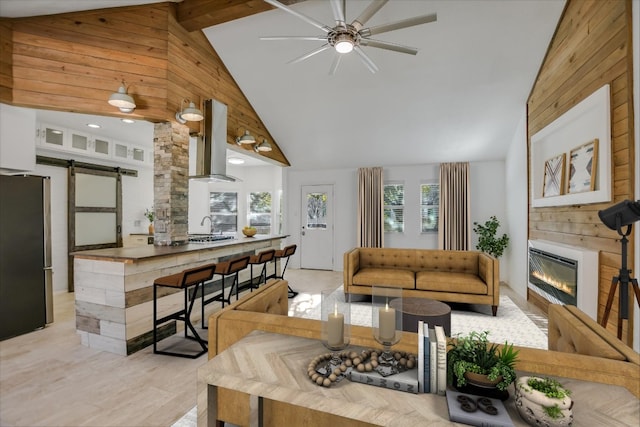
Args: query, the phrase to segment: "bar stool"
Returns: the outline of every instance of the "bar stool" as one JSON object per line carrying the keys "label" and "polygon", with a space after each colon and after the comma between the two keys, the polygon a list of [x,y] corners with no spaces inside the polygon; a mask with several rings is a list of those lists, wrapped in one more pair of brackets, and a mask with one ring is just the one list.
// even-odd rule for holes
{"label": "bar stool", "polygon": [[[222,275],[222,288],[220,294],[214,296],[206,300],[202,291],[202,327],[206,329],[204,314],[204,307],[208,304],[214,301],[221,301],[223,308],[227,302],[227,304],[231,304],[231,297],[233,294],[234,286],[236,290],[236,300],[238,300],[239,272],[247,267],[250,257],[249,255],[225,261],[219,262],[215,265],[215,269],[214,274]],[[233,281],[230,288],[228,296],[225,297],[225,279],[229,276],[233,276]]]}
{"label": "bar stool", "polygon": [[[266,284],[267,278],[267,263],[273,260],[275,253],[275,249],[270,249],[261,252],[255,255],[250,256],[249,263],[251,271],[250,276],[250,286],[251,292],[254,288],[258,288],[263,279]],[[256,285],[254,285],[253,266],[255,265],[259,265],[262,264],[262,269]]]}
{"label": "bar stool", "polygon": [[[276,250],[274,256],[274,262],[275,266],[274,273],[271,277],[274,277],[280,279],[284,279],[284,275],[289,261],[290,256],[294,254],[298,245],[290,245],[280,250]],[[282,272],[279,276],[277,273],[277,264],[279,259],[286,259]],[[288,298],[294,298],[298,293],[288,286]]]}
{"label": "bar stool", "polygon": [[[212,278],[215,270],[215,263],[185,270],[179,273],[158,278],[154,281],[153,294],[153,353],[190,358],[196,358],[207,352],[207,343],[199,335],[191,322],[190,317],[199,287],[204,290],[204,283]],[[185,338],[195,340],[201,346],[201,351],[195,354],[189,354],[157,349],[158,336],[156,327],[170,320],[177,320],[185,322]],[[158,287],[166,287],[184,289],[184,308],[181,310],[157,319],[157,293]],[[189,298],[189,288],[195,287],[192,294],[192,298]],[[193,336],[188,336],[188,329],[192,332]]]}

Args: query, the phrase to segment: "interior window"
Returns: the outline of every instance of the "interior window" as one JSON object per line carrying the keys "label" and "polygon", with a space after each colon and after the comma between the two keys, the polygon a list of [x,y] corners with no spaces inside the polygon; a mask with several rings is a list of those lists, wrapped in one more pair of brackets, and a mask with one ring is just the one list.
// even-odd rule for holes
{"label": "interior window", "polygon": [[271,192],[251,192],[249,195],[249,201],[248,224],[251,226],[256,228],[258,234],[271,234],[271,221],[272,201]]}
{"label": "interior window", "polygon": [[237,192],[210,192],[210,210],[212,221],[212,230],[214,233],[227,232],[237,232]]}
{"label": "interior window", "polygon": [[439,184],[421,184],[421,232],[434,232],[438,231],[439,217]]}

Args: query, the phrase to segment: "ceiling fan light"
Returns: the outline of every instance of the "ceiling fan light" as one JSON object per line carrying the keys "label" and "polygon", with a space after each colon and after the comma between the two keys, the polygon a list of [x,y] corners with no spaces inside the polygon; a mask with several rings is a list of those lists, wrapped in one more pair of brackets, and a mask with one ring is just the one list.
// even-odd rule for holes
{"label": "ceiling fan light", "polygon": [[245,130],[245,134],[240,137],[236,138],[236,142],[238,145],[253,144],[256,142],[255,138],[250,134],[248,130]]}
{"label": "ceiling fan light", "polygon": [[335,50],[339,53],[348,53],[352,51],[354,47],[353,41],[347,36],[340,36],[334,46]]}

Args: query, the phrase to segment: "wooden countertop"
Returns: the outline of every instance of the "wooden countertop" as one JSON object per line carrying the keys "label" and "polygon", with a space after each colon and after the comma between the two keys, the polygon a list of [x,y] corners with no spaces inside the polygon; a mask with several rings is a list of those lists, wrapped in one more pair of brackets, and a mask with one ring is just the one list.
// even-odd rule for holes
{"label": "wooden countertop", "polygon": [[183,245],[169,246],[164,246],[148,245],[137,247],[100,249],[74,252],[70,254],[76,257],[83,259],[103,259],[106,261],[118,261],[128,263],[133,263],[154,258],[163,257],[192,252],[225,248],[263,241],[269,241],[286,238],[288,235],[257,235],[253,237],[244,237],[207,243],[192,243]]}

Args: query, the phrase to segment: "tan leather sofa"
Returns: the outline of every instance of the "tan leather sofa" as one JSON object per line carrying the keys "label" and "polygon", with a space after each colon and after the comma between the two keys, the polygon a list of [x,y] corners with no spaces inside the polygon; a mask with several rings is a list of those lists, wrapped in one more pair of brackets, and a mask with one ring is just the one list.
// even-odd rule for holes
{"label": "tan leather sofa", "polygon": [[[317,320],[288,317],[288,282],[284,280],[272,280],[261,288],[247,295],[209,317],[209,359],[213,357],[254,330],[259,330],[317,339],[321,338],[321,323]],[[519,359],[516,368],[521,372],[570,378],[623,386],[640,399],[640,369],[638,365],[638,354],[629,349],[619,351],[626,359],[602,357],[568,352],[518,347]],[[249,425],[249,395],[224,389],[218,389],[218,419],[238,425]],[[380,347],[372,338],[370,328],[351,325],[351,343],[356,346],[371,347]],[[571,324],[582,330],[580,325],[585,323],[578,316],[562,314],[563,318],[559,320],[553,308],[549,323],[550,333],[559,324]],[[417,352],[417,333],[404,332],[397,349],[412,352]],[[198,412],[207,405],[206,388],[198,387]],[[310,415],[291,409],[289,416],[298,421]],[[602,340],[593,336],[589,339]]]}
{"label": "tan leather sofa", "polygon": [[371,295],[372,286],[377,285],[402,288],[404,297],[422,297],[447,302],[486,304],[491,305],[493,315],[496,316],[499,303],[499,261],[490,255],[476,251],[456,251],[421,249],[376,248],[354,248],[344,254],[344,294]]}

